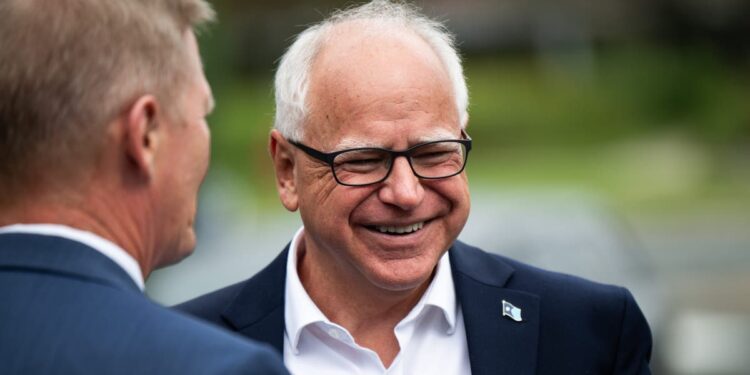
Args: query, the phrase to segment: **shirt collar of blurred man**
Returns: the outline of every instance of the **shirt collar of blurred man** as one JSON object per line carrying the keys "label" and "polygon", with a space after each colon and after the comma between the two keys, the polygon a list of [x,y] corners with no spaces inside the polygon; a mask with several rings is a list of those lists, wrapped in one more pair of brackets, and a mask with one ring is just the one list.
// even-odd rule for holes
{"label": "shirt collar of blurred man", "polygon": [[83,231],[69,226],[56,224],[15,224],[6,226],[0,227],[0,234],[19,233],[35,234],[47,236],[54,236],[69,239],[86,245],[102,254],[114,262],[124,270],[138,287],[143,291],[145,287],[144,278],[138,263],[135,258],[126,251],[116,244],[94,233],[87,231]]}

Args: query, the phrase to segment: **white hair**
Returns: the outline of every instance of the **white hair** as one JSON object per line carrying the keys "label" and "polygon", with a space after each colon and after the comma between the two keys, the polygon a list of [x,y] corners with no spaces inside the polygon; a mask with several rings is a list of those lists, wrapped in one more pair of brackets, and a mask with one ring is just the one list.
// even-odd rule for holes
{"label": "white hair", "polygon": [[439,22],[426,17],[414,5],[386,0],[374,0],[369,3],[352,8],[335,12],[328,18],[317,24],[310,26],[300,34],[282,57],[275,78],[275,95],[276,109],[274,127],[280,131],[282,135],[288,139],[299,141],[303,138],[303,124],[308,113],[306,98],[309,88],[311,68],[317,55],[333,28],[337,25],[351,21],[370,21],[385,26],[395,26],[403,27],[421,37],[433,50],[444,66],[452,85],[461,128],[465,128],[468,118],[468,91],[459,54],[456,49],[453,35]]}

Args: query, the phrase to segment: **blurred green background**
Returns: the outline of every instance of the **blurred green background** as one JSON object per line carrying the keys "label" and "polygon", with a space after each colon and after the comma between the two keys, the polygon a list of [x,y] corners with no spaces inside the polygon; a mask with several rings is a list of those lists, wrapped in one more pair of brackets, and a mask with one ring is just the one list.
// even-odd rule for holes
{"label": "blurred green background", "polygon": [[[746,374],[750,364],[746,354],[750,346],[750,26],[750,2],[742,0],[537,0],[533,1],[477,0],[436,0],[416,2],[428,14],[444,21],[456,35],[470,91],[469,133],[475,141],[467,168],[475,207],[494,204],[496,198],[538,192],[574,191],[591,198],[619,221],[643,251],[646,286],[637,286],[641,273],[614,281],[632,288],[655,330],[655,374]],[[198,253],[180,265],[156,273],[147,286],[150,294],[165,303],[173,303],[250,276],[282,249],[300,223],[279,205],[266,144],[274,113],[272,80],[276,63],[296,34],[334,9],[353,4],[341,1],[248,1],[215,0],[219,21],[199,37],[206,71],[218,104],[210,120],[212,132],[212,167],[202,193]],[[566,232],[566,207],[554,213],[560,232]]]}
{"label": "blurred green background", "polygon": [[[746,2],[706,1],[702,3],[734,4],[726,28],[736,27],[731,20],[743,25],[733,34],[714,24],[715,30],[704,30],[700,13],[693,20],[681,13],[690,1],[673,2],[676,9],[650,15],[650,22],[607,13],[586,6],[586,2],[568,1],[568,10],[525,25],[524,32],[515,31],[515,38],[484,34],[480,21],[469,37],[480,40],[467,42],[457,35],[471,96],[469,132],[476,142],[468,169],[474,183],[507,186],[550,184],[572,185],[601,192],[625,210],[654,210],[665,213],[709,207],[741,211],[750,210],[750,69],[747,18],[739,17],[750,8]],[[213,166],[230,172],[247,187],[247,198],[276,206],[266,143],[274,112],[272,80],[276,61],[295,34],[333,9],[351,3],[332,1],[279,1],[267,2],[215,1],[221,21],[201,37],[207,75],[212,84],[219,105],[211,120],[213,136]],[[522,14],[554,12],[567,2],[536,2],[536,6],[519,2],[445,1],[423,3],[426,12],[451,24],[469,23],[452,29],[472,28],[471,5],[486,16],[487,8],[497,7],[497,23],[502,22],[501,13],[514,5],[525,9]],[[670,1],[632,3],[644,13],[653,13]],[[610,30],[599,31],[590,19],[596,19],[600,27],[607,28],[606,14],[616,19],[610,22],[627,24],[618,32]],[[543,22],[570,23],[579,30],[571,32],[566,25],[545,32]],[[502,33],[502,29],[489,20],[488,32]]]}

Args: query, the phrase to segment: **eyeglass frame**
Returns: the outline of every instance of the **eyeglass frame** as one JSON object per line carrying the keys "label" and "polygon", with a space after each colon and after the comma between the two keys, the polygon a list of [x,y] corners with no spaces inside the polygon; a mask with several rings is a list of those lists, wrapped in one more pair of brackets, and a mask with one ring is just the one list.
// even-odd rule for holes
{"label": "eyeglass frame", "polygon": [[[463,172],[467,163],[469,153],[472,147],[472,140],[465,131],[461,128],[461,135],[464,139],[449,139],[432,141],[418,144],[401,151],[397,151],[378,147],[362,147],[347,149],[326,153],[318,150],[299,142],[287,139],[288,142],[312,157],[327,164],[331,169],[331,173],[338,184],[345,186],[351,186],[355,187],[372,185],[380,183],[386,180],[391,173],[397,157],[405,157],[412,171],[416,177],[423,179],[435,180],[453,177]],[[333,160],[339,155],[348,152],[361,150],[376,150],[386,152],[390,157],[390,162],[387,173],[380,179],[376,181],[363,184],[352,184],[341,182],[336,174]],[[465,149],[465,153],[463,163],[460,169],[456,172],[447,176],[435,177],[425,177],[416,172],[412,164],[411,155],[414,149],[427,145],[444,142],[446,141],[459,143],[463,145]]]}

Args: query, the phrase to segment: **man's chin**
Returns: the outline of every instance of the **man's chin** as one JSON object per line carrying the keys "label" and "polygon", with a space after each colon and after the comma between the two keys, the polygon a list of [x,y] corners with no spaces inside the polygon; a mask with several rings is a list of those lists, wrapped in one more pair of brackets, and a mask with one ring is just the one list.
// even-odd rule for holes
{"label": "man's chin", "polygon": [[423,266],[421,270],[413,270],[410,272],[393,272],[397,270],[411,269],[409,268],[400,268],[399,265],[392,264],[385,267],[378,272],[376,271],[372,272],[369,278],[372,284],[383,290],[399,293],[407,292],[416,290],[429,283],[434,272],[435,267]]}
{"label": "man's chin", "polygon": [[172,248],[163,252],[160,263],[155,268],[162,268],[176,264],[193,254],[196,244],[196,239],[194,231],[192,229],[178,240]]}

